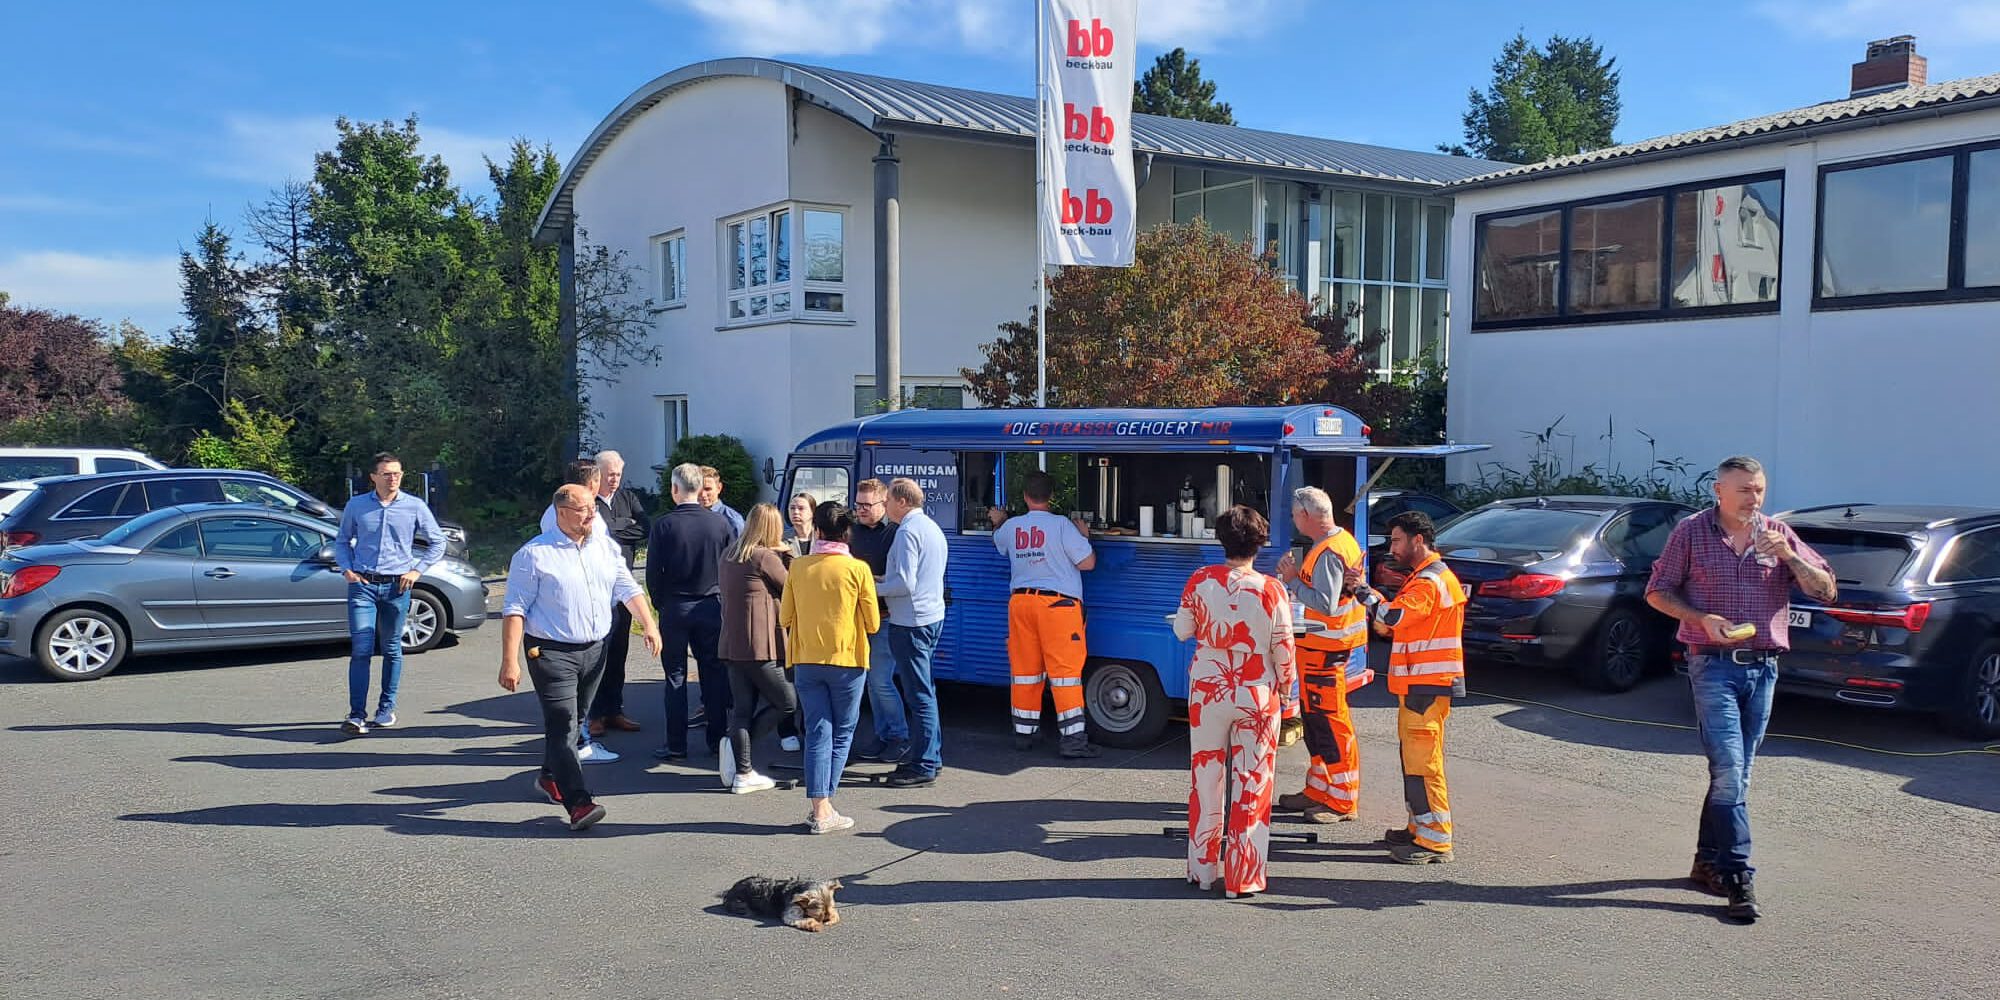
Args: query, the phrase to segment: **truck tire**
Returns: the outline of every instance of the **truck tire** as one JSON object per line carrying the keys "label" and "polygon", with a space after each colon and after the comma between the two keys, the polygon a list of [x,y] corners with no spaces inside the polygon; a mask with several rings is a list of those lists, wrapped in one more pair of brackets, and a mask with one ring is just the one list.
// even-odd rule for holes
{"label": "truck tire", "polygon": [[1146,664],[1120,660],[1102,660],[1088,663],[1084,676],[1085,716],[1093,741],[1102,745],[1120,748],[1145,747],[1157,742],[1166,727],[1170,712],[1169,701],[1155,670]]}

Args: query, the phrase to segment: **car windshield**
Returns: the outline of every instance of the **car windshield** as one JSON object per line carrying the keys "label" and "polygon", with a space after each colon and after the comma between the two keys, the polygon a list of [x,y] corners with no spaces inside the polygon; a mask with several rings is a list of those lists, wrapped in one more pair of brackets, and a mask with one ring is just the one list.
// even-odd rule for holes
{"label": "car windshield", "polygon": [[1568,549],[1597,523],[1601,512],[1550,508],[1503,506],[1474,511],[1457,517],[1438,533],[1437,546],[1440,550],[1459,548],[1521,549],[1542,552],[1558,552]]}
{"label": "car windshield", "polygon": [[1794,530],[1804,542],[1826,559],[1835,574],[1837,583],[1870,586],[1888,585],[1900,579],[1915,552],[1915,540],[1899,534],[1793,525]]}
{"label": "car windshield", "polygon": [[128,539],[163,521],[181,516],[181,512],[170,508],[164,508],[137,517],[122,524],[106,533],[101,539],[103,543],[116,546],[128,546]]}

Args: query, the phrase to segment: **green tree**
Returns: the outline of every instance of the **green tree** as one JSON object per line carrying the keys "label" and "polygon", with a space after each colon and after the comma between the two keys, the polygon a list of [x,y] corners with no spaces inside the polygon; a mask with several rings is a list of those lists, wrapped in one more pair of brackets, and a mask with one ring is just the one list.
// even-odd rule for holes
{"label": "green tree", "polygon": [[1515,163],[1531,163],[1612,145],[1621,109],[1617,60],[1604,58],[1602,48],[1587,37],[1552,36],[1546,46],[1538,49],[1524,35],[1516,34],[1493,64],[1493,79],[1485,94],[1469,91],[1469,107],[1463,116],[1464,145],[1439,145],[1441,151]]}
{"label": "green tree", "polygon": [[759,489],[752,457],[741,440],[731,435],[693,435],[682,438],[676,445],[660,475],[660,487],[663,505],[671,505],[671,469],[683,463],[714,467],[720,475],[722,482],[720,501],[742,513],[747,513],[757,500]]}
{"label": "green tree", "polygon": [[1229,125],[1236,124],[1229,104],[1216,101],[1217,84],[1202,78],[1199,61],[1188,57],[1185,49],[1178,47],[1157,57],[1155,63],[1134,85],[1133,111],[1138,112]]}
{"label": "green tree", "polygon": [[[1305,299],[1288,289],[1269,261],[1246,253],[1243,246],[1198,220],[1194,224],[1160,226],[1139,235],[1133,266],[1126,268],[1067,267],[1050,279],[1047,348],[1050,402],[1056,406],[1198,406],[1278,403],[1309,400],[1321,389],[1334,361],[1304,318],[1311,312]],[[1036,379],[1036,329],[1032,310],[1026,320],[1003,323],[1001,338],[982,346],[986,364],[963,372],[975,394],[988,406],[1033,405]]]}

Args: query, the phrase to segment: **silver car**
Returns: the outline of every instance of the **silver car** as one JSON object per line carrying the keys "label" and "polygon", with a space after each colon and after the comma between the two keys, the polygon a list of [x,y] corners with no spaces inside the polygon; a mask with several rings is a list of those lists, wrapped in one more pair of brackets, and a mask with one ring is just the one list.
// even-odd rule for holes
{"label": "silver car", "polygon": [[[0,557],[0,652],[35,659],[49,675],[62,680],[94,679],[113,671],[128,655],[347,640],[346,585],[332,558],[334,527],[315,518],[236,503],[203,503],[161,508],[127,522],[101,537],[15,548]],[[446,632],[477,628],[486,618],[486,590],[475,569],[461,560],[446,558],[416,583],[402,640],[406,654],[434,648]]]}

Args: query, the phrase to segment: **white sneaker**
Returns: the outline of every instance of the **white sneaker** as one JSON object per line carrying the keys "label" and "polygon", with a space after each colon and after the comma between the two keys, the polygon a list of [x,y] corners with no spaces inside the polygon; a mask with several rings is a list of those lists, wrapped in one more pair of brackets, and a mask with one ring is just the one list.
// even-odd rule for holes
{"label": "white sneaker", "polygon": [[617,761],[620,756],[596,741],[592,741],[578,750],[578,757],[581,762],[587,764],[608,763]]}
{"label": "white sneaker", "polygon": [[369,724],[375,728],[389,728],[395,726],[397,719],[393,711],[387,710],[381,710],[373,717]]}
{"label": "white sneaker", "polygon": [[802,748],[801,739],[796,736],[788,736],[781,738],[780,743],[781,749],[787,752],[799,752]]}
{"label": "white sneaker", "polygon": [[360,735],[368,733],[368,719],[358,715],[347,717],[341,727],[350,734]]}
{"label": "white sneaker", "polygon": [[718,775],[724,788],[732,788],[737,777],[736,770],[736,761],[733,749],[733,743],[730,737],[725,736],[719,741],[717,756],[717,767]]}
{"label": "white sneaker", "polygon": [[753,771],[748,773],[736,775],[731,790],[733,794],[747,794],[775,788],[776,784],[774,780],[757,772]]}

